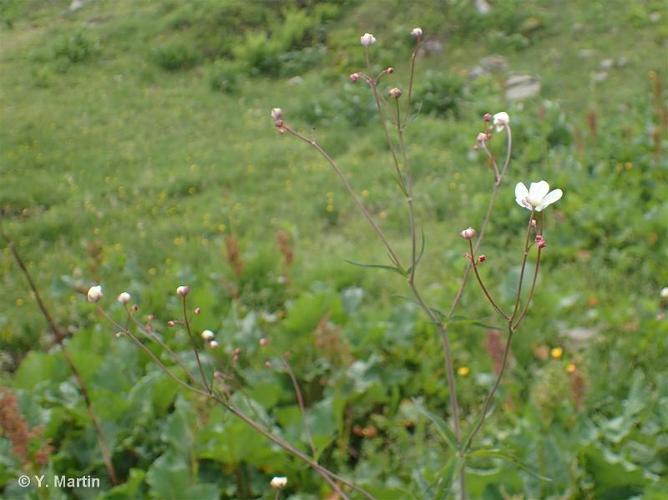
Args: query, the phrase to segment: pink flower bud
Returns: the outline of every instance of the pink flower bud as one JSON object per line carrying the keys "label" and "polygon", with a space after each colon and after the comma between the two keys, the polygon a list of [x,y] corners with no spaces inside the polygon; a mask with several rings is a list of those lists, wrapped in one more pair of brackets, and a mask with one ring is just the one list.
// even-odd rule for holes
{"label": "pink flower bud", "polygon": [[208,345],[209,345],[210,348],[214,349],[218,347],[219,347],[219,345],[217,341],[213,340],[211,340]]}
{"label": "pink flower bud", "polygon": [[411,35],[417,39],[421,39],[423,35],[423,31],[422,28],[418,27],[416,27],[411,31]]}
{"label": "pink flower bud", "polygon": [[542,235],[538,234],[540,235],[536,235],[535,242],[538,248],[541,249],[546,247],[546,242]]}
{"label": "pink flower bud", "polygon": [[488,136],[486,133],[482,132],[481,132],[477,134],[476,140],[478,144],[483,144],[487,142],[488,140]]}
{"label": "pink flower bud", "polygon": [[182,285],[178,287],[177,286],[176,292],[179,296],[184,297],[186,297],[190,291],[190,289],[188,286]]}
{"label": "pink flower bud", "polygon": [[123,292],[117,296],[117,301],[120,303],[124,305],[128,304],[131,300],[131,295],[127,292]]}
{"label": "pink flower bud", "polygon": [[483,254],[478,257],[478,262],[481,263],[485,262],[486,260],[486,256]]}
{"label": "pink flower bud", "polygon": [[260,346],[263,347],[267,346],[269,344],[269,340],[268,339],[263,337],[259,341]]}
{"label": "pink flower bud", "polygon": [[472,227],[468,227],[460,232],[460,236],[464,239],[466,240],[470,240],[476,235],[476,231]]}
{"label": "pink flower bud", "polygon": [[170,319],[167,323],[167,326],[171,328],[172,328],[176,325],[175,321],[171,320]]}
{"label": "pink flower bud", "polygon": [[271,111],[271,116],[272,118],[275,122],[282,121],[283,117],[283,113],[281,108],[273,108]]}
{"label": "pink flower bud", "polygon": [[395,88],[390,89],[388,93],[391,98],[397,99],[402,95],[402,91],[400,89],[395,87]]}
{"label": "pink flower bud", "polygon": [[394,68],[392,67],[388,67],[383,71],[387,74],[391,74],[394,73]]}
{"label": "pink flower bud", "polygon": [[486,122],[491,122],[492,120],[492,115],[489,113],[485,113],[483,116],[483,120]]}

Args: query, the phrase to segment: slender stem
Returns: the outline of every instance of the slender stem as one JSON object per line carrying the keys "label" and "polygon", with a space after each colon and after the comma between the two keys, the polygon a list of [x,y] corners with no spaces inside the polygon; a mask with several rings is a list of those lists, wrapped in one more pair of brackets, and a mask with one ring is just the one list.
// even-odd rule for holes
{"label": "slender stem", "polygon": [[393,263],[403,271],[403,267],[400,262],[399,258],[393,249],[386,237],[354,190],[349,182],[341,170],[336,163],[331,157],[320,145],[315,139],[310,139],[284,124],[283,128],[290,134],[308,144],[318,151],[321,155],[330,165],[335,172],[354,201],[360,211],[369,223],[384,245]]}
{"label": "slender stem", "polygon": [[508,320],[509,316],[501,309],[492,297],[483,282],[481,277],[479,273],[477,264],[475,261],[475,257],[472,240],[471,242],[470,238],[468,241],[471,254],[470,257],[473,270],[479,284],[485,296],[498,313]]}
{"label": "slender stem", "polygon": [[491,389],[484,400],[482,411],[472,430],[469,434],[464,443],[462,449],[464,453],[469,449],[471,444],[483,425],[488,415],[491,403],[498,388],[505,372],[509,356],[513,335],[515,331],[509,321],[508,330],[508,335],[502,360],[501,368]]}
{"label": "slender stem", "polygon": [[377,87],[377,82],[374,80],[369,80],[369,86],[372,91],[379,117],[388,147],[391,153],[396,173],[398,177],[397,180],[402,191],[405,196],[408,196],[406,188],[404,176],[401,170],[399,160],[393,143],[390,136]]}
{"label": "slender stem", "polygon": [[512,328],[517,329],[524,319],[528,312],[529,307],[533,297],[538,274],[539,273],[541,257],[542,250],[539,245],[538,250],[532,283],[528,297],[526,303],[522,312]]}
{"label": "slender stem", "polygon": [[520,275],[519,277],[514,308],[513,312],[511,316],[511,321],[514,320],[518,311],[519,305],[521,298],[521,293],[523,285],[523,280],[525,272],[529,249],[529,243],[531,231],[531,223],[533,219],[534,211],[532,210],[529,217],[529,221],[527,227],[527,232],[522,255]]}
{"label": "slender stem", "polygon": [[287,358],[284,355],[283,360],[284,366],[291,380],[298,404],[301,413],[305,431],[311,448],[314,459],[317,457],[317,451],[306,416],[305,406],[302,392],[295,375]]}
{"label": "slender stem", "polygon": [[99,419],[94,409],[87,386],[78,369],[64,341],[66,335],[55,322],[46,305],[33,278],[15,245],[14,241],[0,227],[0,233],[5,240],[15,261],[26,279],[41,312],[46,321],[55,341],[60,347],[64,358],[81,392],[87,411],[95,429],[97,439],[102,455],[103,460],[113,486],[119,483],[112,459],[112,455]]}
{"label": "slender stem", "polygon": [[374,499],[372,495],[362,488],[332,472],[281,438],[267,430],[260,424],[249,417],[231,403],[213,391],[203,380],[204,390],[189,384],[181,379],[160,360],[157,355],[138,339],[130,330],[126,329],[107,314],[102,308],[98,306],[98,312],[120,331],[124,333],[131,341],[151,358],[163,372],[182,387],[204,397],[214,400],[225,407],[229,411],[261,434],[281,447],[287,452],[306,463],[325,479],[342,498],[348,498],[340,489],[333,480],[334,478],[346,486],[360,493],[367,498]]}
{"label": "slender stem", "polygon": [[419,47],[421,41],[420,37],[416,38],[416,43],[411,56],[410,72],[408,89],[407,102],[407,106],[408,110],[407,113],[410,117],[411,104],[412,94],[413,90],[414,76],[415,71],[416,59]]}
{"label": "slender stem", "polygon": [[182,308],[184,320],[185,327],[188,334],[200,373],[202,380],[202,382],[207,391],[210,392],[211,390],[201,362],[197,347],[194,336],[191,329],[187,311],[187,300],[185,294],[182,298]]}

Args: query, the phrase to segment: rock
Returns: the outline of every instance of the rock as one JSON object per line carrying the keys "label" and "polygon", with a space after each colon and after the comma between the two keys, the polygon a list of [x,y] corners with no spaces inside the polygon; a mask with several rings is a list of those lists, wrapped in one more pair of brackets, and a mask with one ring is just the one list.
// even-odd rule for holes
{"label": "rock", "polygon": [[592,73],[591,77],[592,81],[597,82],[602,82],[608,79],[608,72],[606,71],[599,71],[597,72]]}
{"label": "rock", "polygon": [[507,70],[508,66],[506,59],[500,55],[491,55],[485,57],[481,59],[479,63],[482,68],[486,71],[492,73],[503,72]]}
{"label": "rock", "polygon": [[443,52],[443,46],[441,42],[435,39],[427,39],[423,45],[424,53],[428,55],[433,54],[438,54]]}
{"label": "rock", "polygon": [[491,10],[491,8],[489,4],[486,0],[475,0],[475,7],[478,13],[482,15],[488,14]]}
{"label": "rock", "polygon": [[614,64],[614,61],[615,60],[607,58],[609,59],[605,59],[600,62],[600,68],[603,70],[608,70],[612,68]]}
{"label": "rock", "polygon": [[71,5],[70,3],[69,9],[70,11],[74,11],[78,10],[83,7],[83,3],[84,4],[83,0],[72,0]]}
{"label": "rock", "polygon": [[537,77],[529,75],[517,75],[509,77],[506,83],[506,90],[505,94],[507,99],[512,100],[521,100],[533,97],[539,94],[541,86],[540,85],[540,81]]}

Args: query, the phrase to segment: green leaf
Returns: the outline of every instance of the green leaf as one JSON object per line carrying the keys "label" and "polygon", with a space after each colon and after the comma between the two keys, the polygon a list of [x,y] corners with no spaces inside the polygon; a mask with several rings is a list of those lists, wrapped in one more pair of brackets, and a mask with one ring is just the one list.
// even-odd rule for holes
{"label": "green leaf", "polygon": [[146,476],[146,472],[140,469],[134,468],[130,470],[129,479],[124,483],[111,489],[105,494],[101,498],[105,500],[124,500],[132,498],[139,498],[142,496],[140,490]]}
{"label": "green leaf", "polygon": [[522,463],[513,455],[498,449],[476,449],[470,451],[467,455],[474,458],[495,458],[503,460],[513,464],[525,472],[538,479],[548,482],[552,482],[551,478],[542,475],[530,467]]}
{"label": "green leaf", "polygon": [[360,263],[348,260],[344,260],[348,263],[359,267],[368,268],[372,268],[388,270],[399,274],[405,277],[406,273],[398,268],[394,266],[375,264],[368,264]]}
{"label": "green leaf", "polygon": [[441,475],[436,485],[435,495],[431,496],[437,500],[443,499],[447,499],[450,495],[454,479],[461,473],[464,465],[464,460],[458,455],[453,455],[448,461],[439,474]]}
{"label": "green leaf", "polygon": [[459,445],[455,436],[445,420],[426,409],[420,403],[415,400],[413,400],[416,410],[431,421],[436,427],[439,434],[443,439],[453,450],[459,450]]}

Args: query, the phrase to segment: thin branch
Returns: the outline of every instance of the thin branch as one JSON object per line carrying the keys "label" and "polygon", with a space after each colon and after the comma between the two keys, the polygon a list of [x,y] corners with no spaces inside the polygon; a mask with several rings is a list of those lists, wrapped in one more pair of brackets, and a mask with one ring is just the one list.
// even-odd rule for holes
{"label": "thin branch", "polygon": [[303,395],[295,375],[286,356],[282,358],[285,369],[291,380],[298,404],[301,413],[304,426],[312,453],[314,460],[317,456],[317,452],[310,428],[307,420]]}
{"label": "thin branch", "polygon": [[60,347],[64,358],[81,392],[87,411],[95,429],[97,440],[101,451],[104,464],[113,486],[119,483],[112,459],[112,455],[99,419],[94,409],[87,386],[75,364],[64,341],[66,336],[65,332],[58,327],[41,296],[38,287],[16,247],[15,243],[4,231],[0,225],[0,234],[6,242],[15,261],[26,279],[41,312],[46,321],[55,341]]}
{"label": "thin branch", "polygon": [[468,241],[471,254],[470,259],[474,272],[481,289],[485,296],[497,312],[507,320],[511,318],[500,308],[487,289],[483,282],[481,277],[479,273],[477,264],[475,261],[475,256],[472,241],[469,239]]}
{"label": "thin branch", "polygon": [[191,329],[187,311],[187,302],[186,295],[182,295],[182,309],[184,320],[185,327],[189,337],[191,344],[201,376],[203,385],[209,393],[211,390],[201,362],[196,343],[194,336]]}

